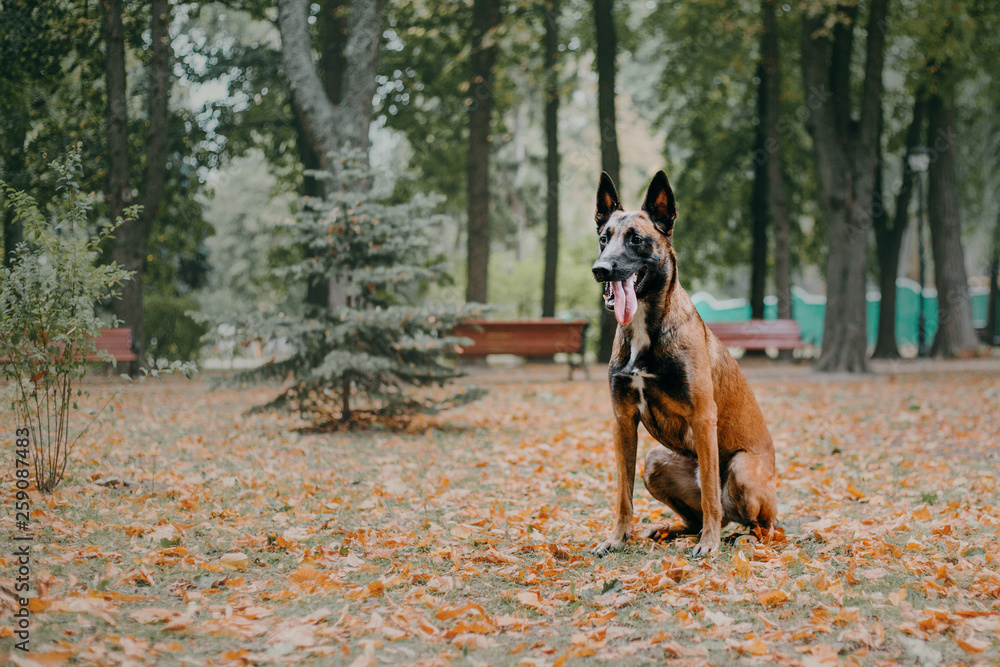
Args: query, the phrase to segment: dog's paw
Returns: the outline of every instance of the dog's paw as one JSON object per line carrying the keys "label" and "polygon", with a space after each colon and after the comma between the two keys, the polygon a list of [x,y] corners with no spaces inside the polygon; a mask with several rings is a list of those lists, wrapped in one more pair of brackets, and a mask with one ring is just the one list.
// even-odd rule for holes
{"label": "dog's paw", "polygon": [[663,525],[649,528],[640,534],[644,537],[656,541],[670,541],[685,536],[698,535],[699,529],[692,529],[685,525],[676,524],[674,525]]}
{"label": "dog's paw", "polygon": [[694,557],[706,556],[718,549],[720,541],[718,534],[711,535],[709,534],[703,534],[699,541],[694,547],[692,552]]}
{"label": "dog's paw", "polygon": [[602,542],[591,550],[591,555],[601,558],[607,554],[614,551],[619,551],[623,549],[628,539],[627,534],[624,539],[618,540],[609,539]]}

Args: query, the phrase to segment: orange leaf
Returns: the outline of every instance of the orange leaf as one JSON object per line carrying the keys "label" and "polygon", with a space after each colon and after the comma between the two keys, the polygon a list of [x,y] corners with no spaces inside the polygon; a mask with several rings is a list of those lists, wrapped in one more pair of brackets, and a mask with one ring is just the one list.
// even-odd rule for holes
{"label": "orange leaf", "polygon": [[987,641],[976,638],[970,635],[967,639],[956,638],[956,643],[965,651],[971,654],[978,654],[983,652],[990,647],[991,643]]}
{"label": "orange leaf", "polygon": [[29,652],[23,656],[17,655],[18,652],[12,650],[10,657],[13,664],[34,667],[59,667],[67,663],[74,654],[72,651],[64,650],[57,650],[44,653]]}
{"label": "orange leaf", "polygon": [[468,602],[467,604],[459,608],[448,610],[440,610],[435,616],[438,620],[447,621],[458,617],[470,610],[477,611],[488,621],[490,617],[482,606],[474,602]]}
{"label": "orange leaf", "polygon": [[768,648],[766,643],[759,638],[753,638],[737,644],[737,649],[742,653],[747,653],[751,655],[760,656],[768,653]]}
{"label": "orange leaf", "polygon": [[44,611],[49,605],[50,601],[48,600],[43,600],[39,598],[29,598],[27,607],[32,613],[36,613]]}
{"label": "orange leaf", "polygon": [[776,606],[788,600],[789,598],[788,594],[780,590],[773,590],[758,594],[757,598],[759,603],[766,606]]}
{"label": "orange leaf", "polygon": [[376,580],[363,587],[356,588],[348,592],[344,597],[352,600],[359,600],[371,597],[378,597],[384,595],[385,591],[384,583],[380,580]]}

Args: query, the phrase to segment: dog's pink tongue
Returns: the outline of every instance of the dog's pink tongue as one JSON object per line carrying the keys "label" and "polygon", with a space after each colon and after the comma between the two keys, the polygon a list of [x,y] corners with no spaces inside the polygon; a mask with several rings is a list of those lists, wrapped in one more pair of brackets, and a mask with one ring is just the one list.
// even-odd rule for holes
{"label": "dog's pink tongue", "polygon": [[635,278],[634,274],[624,281],[614,281],[612,285],[615,297],[614,306],[617,321],[622,324],[628,324],[631,320],[637,309],[637,300],[634,288]]}

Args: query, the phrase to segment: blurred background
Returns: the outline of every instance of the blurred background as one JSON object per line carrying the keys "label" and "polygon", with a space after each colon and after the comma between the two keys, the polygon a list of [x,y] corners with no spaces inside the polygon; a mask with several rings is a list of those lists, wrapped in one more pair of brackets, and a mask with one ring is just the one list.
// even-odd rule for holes
{"label": "blurred background", "polygon": [[[121,229],[103,256],[138,272],[121,301],[107,306],[133,330],[144,357],[195,360],[203,353],[202,337],[221,316],[333,298],[278,271],[291,261],[275,240],[302,210],[304,199],[336,196],[340,153],[357,150],[373,174],[360,186],[390,205],[433,193],[438,219],[430,240],[454,280],[426,286],[419,298],[432,302],[486,302],[496,318],[589,318],[593,356],[606,359],[615,323],[603,314],[590,266],[596,257],[594,199],[600,171],[612,174],[626,208],[638,208],[651,176],[662,167],[672,182],[680,212],[674,235],[682,279],[706,320],[796,319],[827,370],[857,370],[857,358],[968,354],[997,339],[997,256],[1000,239],[1000,5],[986,0],[857,0],[853,2],[578,0],[519,1],[231,0],[212,2],[97,0],[10,1],[0,7],[0,179],[45,201],[57,186],[47,165],[77,144],[85,156],[82,181],[99,199],[95,217],[116,218],[129,205],[142,204],[140,216]],[[4,213],[4,258],[22,237],[11,211]],[[334,184],[312,177],[315,169],[334,173]]]}

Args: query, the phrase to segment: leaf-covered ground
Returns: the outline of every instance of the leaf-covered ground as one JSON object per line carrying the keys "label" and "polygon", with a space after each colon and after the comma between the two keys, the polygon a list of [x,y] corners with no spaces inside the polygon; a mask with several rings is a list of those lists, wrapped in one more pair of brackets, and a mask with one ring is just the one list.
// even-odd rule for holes
{"label": "leaf-covered ground", "polygon": [[[482,402],[438,416],[435,427],[408,433],[297,435],[293,418],[245,413],[272,394],[262,389],[209,391],[206,383],[171,380],[131,388],[122,395],[120,409],[75,450],[69,479],[50,497],[33,497],[33,614],[30,655],[14,651],[11,592],[16,565],[7,548],[0,555],[0,655],[19,664],[414,664],[496,665],[659,664],[996,664],[1000,659],[1000,365],[985,361],[921,372],[902,365],[861,380],[818,378],[803,367],[764,366],[747,371],[775,438],[784,541],[766,547],[735,538],[706,559],[691,559],[692,538],[665,544],[635,538],[625,552],[594,560],[588,552],[609,527],[613,483],[608,394],[604,380],[565,382],[558,366],[479,374],[492,391]],[[637,482],[636,521],[669,519],[670,510],[652,500]],[[6,545],[15,534],[12,483],[3,483],[0,531]],[[3,465],[11,471],[13,427],[7,414]],[[113,386],[100,379],[88,381],[95,399]],[[654,443],[643,433],[639,456]]]}

